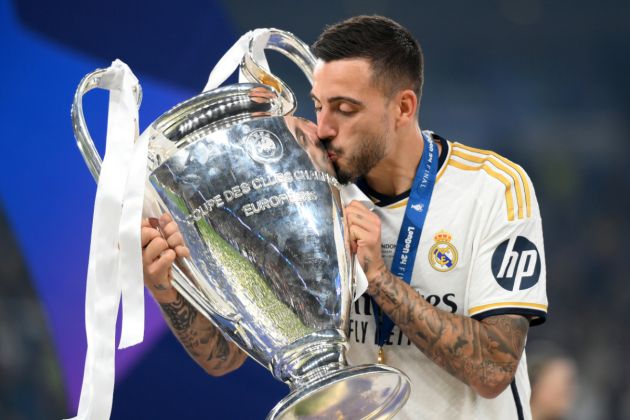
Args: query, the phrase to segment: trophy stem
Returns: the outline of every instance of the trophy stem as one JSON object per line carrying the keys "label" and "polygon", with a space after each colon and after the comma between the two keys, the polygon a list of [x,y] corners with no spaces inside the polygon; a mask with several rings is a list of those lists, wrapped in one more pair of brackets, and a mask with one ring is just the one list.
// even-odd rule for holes
{"label": "trophy stem", "polygon": [[301,338],[284,349],[272,359],[272,371],[275,377],[287,384],[292,391],[317,381],[335,371],[347,366],[345,355],[346,346],[343,334],[338,330],[322,330]]}

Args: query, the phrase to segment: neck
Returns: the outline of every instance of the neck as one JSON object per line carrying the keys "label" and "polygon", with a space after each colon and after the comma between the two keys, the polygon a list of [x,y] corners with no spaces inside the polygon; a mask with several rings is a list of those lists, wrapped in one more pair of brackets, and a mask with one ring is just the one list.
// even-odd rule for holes
{"label": "neck", "polygon": [[390,149],[385,157],[366,175],[365,179],[370,188],[382,194],[389,196],[395,196],[403,193],[411,188],[421,159],[424,147],[424,142],[422,138],[422,134],[419,126],[417,124],[408,134],[395,139],[395,144],[392,144]]}

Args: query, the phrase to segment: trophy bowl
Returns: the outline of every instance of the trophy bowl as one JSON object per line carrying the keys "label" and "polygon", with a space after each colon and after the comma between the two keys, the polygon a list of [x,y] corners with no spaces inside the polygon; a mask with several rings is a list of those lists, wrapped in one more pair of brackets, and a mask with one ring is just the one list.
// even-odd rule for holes
{"label": "trophy bowl", "polygon": [[[157,119],[142,135],[149,136],[148,171],[149,185],[145,193],[145,213],[168,213],[176,223],[190,252],[190,257],[177,259],[173,268],[173,285],[184,298],[221,330],[223,334],[290,388],[290,394],[278,403],[268,415],[267,419],[376,419],[392,417],[407,401],[410,386],[408,378],[396,369],[378,364],[349,367],[345,355],[352,290],[352,258],[345,236],[339,185],[325,149],[314,133],[311,122],[288,115],[286,96],[278,93],[278,86],[256,83],[241,83],[208,91],[181,103]],[[76,136],[85,159],[93,174],[98,177],[98,157],[85,125],[81,105],[81,95],[99,84],[97,71],[85,77],[78,89],[73,110]]]}

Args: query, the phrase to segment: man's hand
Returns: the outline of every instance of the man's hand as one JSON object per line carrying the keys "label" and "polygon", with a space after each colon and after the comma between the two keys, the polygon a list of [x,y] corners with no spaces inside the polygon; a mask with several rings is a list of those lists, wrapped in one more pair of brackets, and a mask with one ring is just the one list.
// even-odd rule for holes
{"label": "man's hand", "polygon": [[175,301],[178,295],[171,283],[172,275],[171,268],[176,257],[186,257],[190,255],[189,249],[185,246],[183,238],[176,224],[168,214],[164,214],[158,219],[143,219],[141,227],[141,238],[144,278],[145,284],[156,300],[160,303],[167,303]]}
{"label": "man's hand", "polygon": [[346,208],[346,225],[348,229],[351,249],[356,254],[368,280],[368,292],[381,308],[419,349],[439,366],[470,386],[483,397],[492,398],[503,392],[513,379],[525,344],[529,322],[525,317],[518,315],[499,315],[487,318],[480,322],[471,318],[445,312],[428,303],[418,292],[390,272],[383,261],[381,247],[381,223],[379,217],[358,201],[352,201]]}
{"label": "man's hand", "polygon": [[356,254],[368,280],[374,276],[372,274],[376,273],[385,266],[382,256],[381,243],[381,222],[379,217],[359,201],[353,200],[346,208],[346,220],[348,228],[351,250]]}
{"label": "man's hand", "polygon": [[192,358],[211,375],[218,376],[225,374],[240,367],[248,356],[233,343],[225,339],[222,333],[204,316],[175,290],[171,284],[172,274],[172,265],[176,258],[188,257],[190,253],[176,224],[168,214],[164,214],[158,219],[143,219],[141,227],[141,238],[145,284],[159,305],[170,328]]}

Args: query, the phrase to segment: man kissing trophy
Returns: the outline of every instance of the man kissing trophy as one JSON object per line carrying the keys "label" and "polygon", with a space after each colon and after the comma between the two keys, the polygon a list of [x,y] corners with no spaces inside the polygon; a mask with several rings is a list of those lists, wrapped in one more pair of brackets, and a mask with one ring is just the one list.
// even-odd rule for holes
{"label": "man kissing trophy", "polygon": [[[324,418],[380,419],[392,417],[405,403],[409,395],[409,379],[398,370],[379,364],[348,367],[345,357],[349,311],[354,286],[352,256],[345,237],[342,205],[334,170],[320,141],[303,128],[309,122],[292,116],[297,104],[292,90],[269,71],[263,50],[276,50],[295,62],[311,81],[315,59],[306,45],[289,33],[275,29],[258,29],[243,36],[216,65],[204,92],[170,109],[138,136],[138,109],[142,90],[125,63],[116,60],[110,68],[89,73],[79,84],[71,111],[75,134],[86,164],[98,182],[86,296],[86,323],[88,349],[78,418],[109,418],[114,380],[115,329],[118,305],[123,300],[120,349],[142,341],[143,324],[142,275],[139,239],[140,217],[157,217],[166,212],[176,222],[191,256],[176,260],[172,282],[177,291],[239,347],[292,390],[269,414],[267,419]],[[82,109],[82,95],[96,87],[111,91],[105,160],[101,159],[88,132]],[[219,87],[238,66],[240,83]]]}

